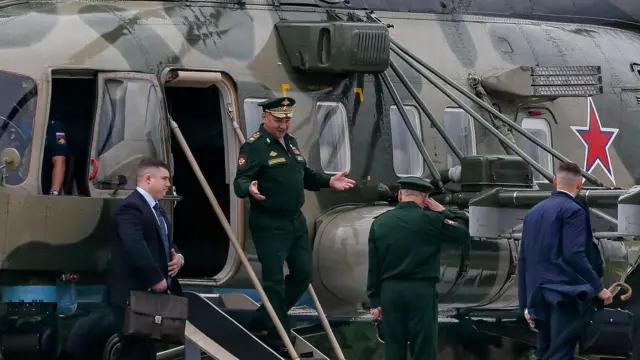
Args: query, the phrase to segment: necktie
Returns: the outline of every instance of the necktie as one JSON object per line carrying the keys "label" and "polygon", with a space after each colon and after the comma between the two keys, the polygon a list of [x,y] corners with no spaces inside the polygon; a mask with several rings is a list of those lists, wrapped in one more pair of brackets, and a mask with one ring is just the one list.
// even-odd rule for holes
{"label": "necktie", "polygon": [[[153,208],[157,217],[161,232],[163,242],[166,256],[167,262],[171,262],[170,253],[168,235],[165,221],[160,210],[158,203],[156,203]],[[169,286],[171,282],[170,276],[167,280]]]}

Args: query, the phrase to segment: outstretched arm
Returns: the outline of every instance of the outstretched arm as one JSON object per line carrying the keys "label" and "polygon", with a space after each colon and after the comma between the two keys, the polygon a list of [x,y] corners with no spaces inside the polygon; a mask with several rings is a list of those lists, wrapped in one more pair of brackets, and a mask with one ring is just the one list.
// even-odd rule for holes
{"label": "outstretched arm", "polygon": [[305,165],[304,172],[304,189],[311,191],[317,191],[323,188],[329,188],[330,176],[320,172],[317,172]]}

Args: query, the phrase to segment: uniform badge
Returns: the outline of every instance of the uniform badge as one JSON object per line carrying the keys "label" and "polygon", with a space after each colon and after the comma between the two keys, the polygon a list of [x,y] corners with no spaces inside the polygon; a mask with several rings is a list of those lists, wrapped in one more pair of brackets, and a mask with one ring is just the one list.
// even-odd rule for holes
{"label": "uniform badge", "polygon": [[282,163],[286,163],[286,159],[284,158],[276,158],[268,161],[268,165],[270,166]]}
{"label": "uniform badge", "polygon": [[294,146],[291,143],[290,146],[292,150],[293,153],[297,155],[300,155],[300,151]]}
{"label": "uniform badge", "polygon": [[243,154],[242,156],[241,154],[238,160],[238,167],[243,169],[246,164],[247,160],[247,156]]}
{"label": "uniform badge", "polygon": [[444,223],[449,225],[456,226],[457,224],[457,223],[453,221],[448,219],[444,219]]}
{"label": "uniform badge", "polygon": [[253,142],[258,139],[261,135],[259,132],[255,132],[257,133],[252,134],[250,138],[249,137],[248,142],[252,143]]}
{"label": "uniform badge", "polygon": [[66,137],[64,132],[57,132],[56,135],[56,140],[57,144],[61,144],[62,145],[66,143]]}
{"label": "uniform badge", "polygon": [[272,157],[277,155],[277,153],[273,151],[272,152],[271,151],[269,155],[272,156]]}

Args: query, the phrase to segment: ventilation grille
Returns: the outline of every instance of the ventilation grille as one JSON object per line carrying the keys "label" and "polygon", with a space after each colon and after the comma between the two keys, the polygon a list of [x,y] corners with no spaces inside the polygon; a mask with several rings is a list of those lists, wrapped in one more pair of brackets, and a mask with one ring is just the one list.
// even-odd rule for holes
{"label": "ventilation grille", "polygon": [[352,65],[375,65],[384,62],[388,56],[390,49],[390,40],[387,32],[374,30],[357,30],[353,32],[352,39],[354,44],[353,48]]}

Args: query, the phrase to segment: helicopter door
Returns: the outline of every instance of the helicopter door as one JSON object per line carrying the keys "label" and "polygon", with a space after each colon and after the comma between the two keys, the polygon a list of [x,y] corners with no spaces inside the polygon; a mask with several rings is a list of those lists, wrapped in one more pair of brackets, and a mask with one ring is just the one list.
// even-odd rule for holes
{"label": "helicopter door", "polygon": [[167,162],[167,133],[168,129],[161,92],[155,75],[127,72],[115,72],[98,74],[98,99],[90,154],[89,178],[91,197],[124,197],[136,188],[136,168],[142,157],[152,157]]}

